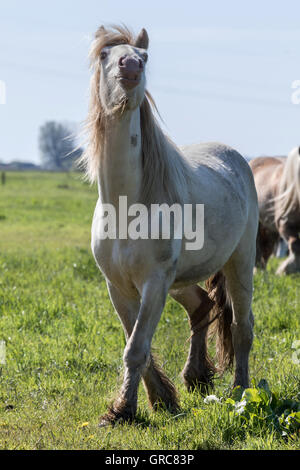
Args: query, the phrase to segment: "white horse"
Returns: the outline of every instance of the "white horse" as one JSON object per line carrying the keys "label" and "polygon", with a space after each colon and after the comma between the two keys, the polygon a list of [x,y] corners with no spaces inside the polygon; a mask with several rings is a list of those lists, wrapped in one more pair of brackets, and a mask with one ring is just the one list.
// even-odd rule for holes
{"label": "white horse", "polygon": [[[106,415],[101,418],[101,425],[132,419],[136,414],[138,384],[143,380],[151,405],[155,408],[160,402],[175,411],[179,406],[175,388],[155,362],[151,353],[151,342],[165,304],[168,293],[185,308],[189,316],[192,333],[189,356],[183,372],[184,381],[188,388],[208,386],[216,369],[207,354],[206,342],[210,311],[212,311],[218,331],[217,346],[218,370],[223,369],[235,359],[235,371],[234,386],[248,387],[248,359],[253,337],[253,317],[251,307],[258,221],[258,204],[252,173],[247,163],[240,154],[225,145],[214,143],[189,146],[180,151],[163,133],[153,114],[154,102],[145,88],[149,38],[144,28],[136,39],[126,27],[102,28],[97,31],[90,53],[93,74],[91,84],[91,99],[88,120],[89,144],[83,158],[90,180],[98,182],[99,196],[92,227],[92,250],[96,261],[106,280],[111,300],[123,326],[127,340],[124,355],[124,379],[119,395]],[[112,204],[118,213],[120,196],[127,196],[128,206],[143,202],[148,208],[152,204],[205,204],[203,249],[187,251],[184,239],[131,239],[123,237],[103,239],[104,226],[107,222],[102,211],[103,204]],[[207,279],[207,291],[196,284]]]}

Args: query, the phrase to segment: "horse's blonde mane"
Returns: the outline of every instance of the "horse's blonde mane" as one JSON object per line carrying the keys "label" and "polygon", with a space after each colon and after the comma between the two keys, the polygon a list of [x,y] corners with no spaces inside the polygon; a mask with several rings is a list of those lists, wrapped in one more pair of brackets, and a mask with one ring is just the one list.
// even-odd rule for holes
{"label": "horse's blonde mane", "polygon": [[99,28],[96,33],[89,52],[90,66],[92,73],[90,84],[90,96],[89,109],[84,130],[87,137],[87,147],[79,161],[79,166],[85,169],[87,179],[92,183],[96,181],[99,173],[101,149],[104,136],[105,126],[105,115],[104,110],[101,104],[99,93],[101,68],[100,67],[100,52],[105,47],[121,44],[127,44],[132,45],[134,42],[133,34],[124,26],[115,26],[109,30],[103,27]]}
{"label": "horse's blonde mane", "polygon": [[[146,89],[144,99],[140,107],[141,119],[143,174],[142,192],[140,196],[141,202],[148,203],[168,202],[173,203],[185,200],[187,167],[183,158],[176,146],[163,132],[154,114],[157,110],[154,100]],[[99,93],[101,71],[99,58],[101,50],[105,47],[122,44],[134,45],[136,39],[132,32],[125,26],[114,26],[109,29],[102,27],[97,31],[89,53],[91,68],[93,72],[90,85],[90,99],[89,110],[85,128],[87,136],[87,147],[79,163],[85,170],[87,178],[92,182],[97,181],[101,164],[101,150],[104,140],[107,117],[101,104]],[[124,102],[113,111],[122,113],[124,109]]]}
{"label": "horse's blonde mane", "polygon": [[296,146],[289,154],[283,167],[282,174],[278,189],[278,196],[274,198],[275,204],[275,218],[277,224],[280,218],[288,216],[293,210],[300,210],[300,148]]}

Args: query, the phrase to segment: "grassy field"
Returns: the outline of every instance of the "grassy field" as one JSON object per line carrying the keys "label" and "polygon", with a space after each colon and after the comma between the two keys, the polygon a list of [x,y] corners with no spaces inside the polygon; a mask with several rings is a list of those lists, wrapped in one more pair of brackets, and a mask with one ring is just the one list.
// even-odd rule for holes
{"label": "grassy field", "polygon": [[[96,188],[83,184],[78,175],[35,173],[8,173],[6,186],[0,186],[0,340],[6,341],[6,364],[0,366],[0,449],[7,449],[299,449],[300,373],[300,353],[296,341],[300,339],[300,276],[276,277],[274,273],[279,260],[273,259],[266,272],[255,275],[254,303],[255,335],[250,364],[252,390],[241,398],[237,393],[230,399],[231,372],[216,380],[214,394],[221,400],[209,402],[196,393],[187,394],[179,375],[187,356],[189,331],[185,312],[169,298],[154,339],[154,346],[169,376],[175,383],[180,393],[181,411],[176,417],[164,410],[154,413],[148,407],[144,389],[140,387],[138,415],[135,423],[106,428],[97,428],[99,418],[113,398],[122,377],[122,353],[125,342],[119,321],[110,303],[103,277],[96,267],[90,251],[90,227],[97,194]],[[257,387],[263,378],[269,385]]]}

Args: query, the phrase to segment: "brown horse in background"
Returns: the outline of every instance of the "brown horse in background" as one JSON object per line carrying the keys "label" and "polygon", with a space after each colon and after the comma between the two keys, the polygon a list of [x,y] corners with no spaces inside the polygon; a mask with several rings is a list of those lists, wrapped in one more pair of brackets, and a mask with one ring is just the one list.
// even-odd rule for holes
{"label": "brown horse in background", "polygon": [[257,240],[257,247],[256,266],[265,269],[269,258],[273,253],[276,245],[279,241],[280,237],[287,242],[289,250],[289,257],[278,267],[277,274],[288,274],[300,271],[300,240],[299,236],[300,230],[300,148],[297,147],[292,150],[287,158],[283,157],[260,157],[253,159],[250,163],[251,168],[254,175],[255,183],[258,195],[260,218]]}

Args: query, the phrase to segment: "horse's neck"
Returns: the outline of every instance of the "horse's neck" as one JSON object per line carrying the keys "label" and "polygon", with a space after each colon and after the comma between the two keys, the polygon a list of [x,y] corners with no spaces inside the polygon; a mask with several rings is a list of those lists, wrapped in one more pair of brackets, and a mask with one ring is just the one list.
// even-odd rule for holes
{"label": "horse's neck", "polygon": [[103,150],[102,148],[101,165],[99,179],[99,193],[102,203],[109,203],[118,208],[119,196],[127,196],[129,205],[136,202],[139,193],[142,180],[142,158],[141,141],[140,112],[139,108],[133,111],[127,111],[121,117],[110,119],[106,126]]}

